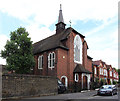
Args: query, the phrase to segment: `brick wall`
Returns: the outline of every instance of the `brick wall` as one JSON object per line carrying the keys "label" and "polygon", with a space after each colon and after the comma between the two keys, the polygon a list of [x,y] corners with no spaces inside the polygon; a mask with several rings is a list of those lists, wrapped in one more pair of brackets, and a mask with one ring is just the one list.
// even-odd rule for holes
{"label": "brick wall", "polygon": [[22,97],[37,96],[48,95],[53,94],[57,94],[57,78],[55,77],[48,77],[36,75],[20,75],[10,74],[8,75],[7,73],[6,75],[2,75],[2,96],[3,98],[10,97]]}
{"label": "brick wall", "polygon": [[60,80],[61,76],[67,76],[68,78],[68,64],[67,59],[68,61],[67,52],[67,51],[59,48],[57,51],[57,60],[58,58],[57,63],[57,76]]}
{"label": "brick wall", "polygon": [[[54,50],[51,50],[38,54],[34,56],[36,63],[35,67],[34,68],[34,74],[36,75],[49,76],[57,76],[57,67],[56,69],[57,65],[56,67],[57,59],[56,50],[52,49]],[[48,56],[50,52],[54,52],[55,54],[55,67],[51,69],[52,68],[48,68]],[[38,69],[38,57],[41,55],[43,55],[43,69]]]}

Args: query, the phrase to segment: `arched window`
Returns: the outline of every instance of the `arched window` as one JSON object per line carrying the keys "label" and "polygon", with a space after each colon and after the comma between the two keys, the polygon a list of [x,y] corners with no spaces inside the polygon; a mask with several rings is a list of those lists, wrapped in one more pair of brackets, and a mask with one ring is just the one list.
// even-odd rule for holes
{"label": "arched window", "polygon": [[94,71],[94,73],[97,74],[97,71],[95,66]]}
{"label": "arched window", "polygon": [[74,39],[74,62],[79,63],[83,64],[82,63],[82,43],[81,39],[79,35],[76,35]]}
{"label": "arched window", "polygon": [[75,82],[78,82],[79,81],[79,77],[78,73],[75,73]]}
{"label": "arched window", "polygon": [[48,58],[48,67],[50,68],[54,68],[55,64],[55,53],[53,52],[51,53],[49,53]]}

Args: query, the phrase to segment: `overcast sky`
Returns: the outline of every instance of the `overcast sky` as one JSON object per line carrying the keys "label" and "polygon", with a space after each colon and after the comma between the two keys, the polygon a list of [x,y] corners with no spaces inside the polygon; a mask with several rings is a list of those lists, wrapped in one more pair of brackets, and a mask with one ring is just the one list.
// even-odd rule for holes
{"label": "overcast sky", "polygon": [[[10,32],[15,30],[21,26],[21,27],[25,27],[29,33],[29,35],[34,43],[49,36],[53,34],[55,34],[55,24],[57,23],[59,14],[60,4],[62,4],[62,9],[64,21],[67,25],[66,28],[71,26],[70,25],[69,21],[71,20],[72,24],[72,28],[73,28],[85,36],[85,41],[86,39],[89,48],[88,51],[88,55],[92,57],[94,59],[92,60],[97,60],[101,59],[107,63],[105,64],[110,64],[114,67],[118,68],[118,1],[120,0],[0,0],[0,51],[2,48],[3,50],[6,43],[6,40],[10,38]],[[4,61],[1,57],[0,60],[0,64],[5,64],[5,59]]]}

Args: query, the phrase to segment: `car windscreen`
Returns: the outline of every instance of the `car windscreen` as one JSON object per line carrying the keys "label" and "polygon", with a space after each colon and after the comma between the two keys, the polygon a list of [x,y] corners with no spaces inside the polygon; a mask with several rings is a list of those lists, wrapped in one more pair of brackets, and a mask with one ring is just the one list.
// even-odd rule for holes
{"label": "car windscreen", "polygon": [[101,89],[112,89],[112,86],[102,86]]}

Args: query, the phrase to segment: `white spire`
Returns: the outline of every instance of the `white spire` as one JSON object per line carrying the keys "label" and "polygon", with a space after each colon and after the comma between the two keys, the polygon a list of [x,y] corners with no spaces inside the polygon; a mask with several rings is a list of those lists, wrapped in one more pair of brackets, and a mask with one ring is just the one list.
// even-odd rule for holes
{"label": "white spire", "polygon": [[65,23],[64,22],[62,12],[62,6],[61,8],[62,5],[60,3],[60,7],[59,14],[58,23],[61,22]]}

